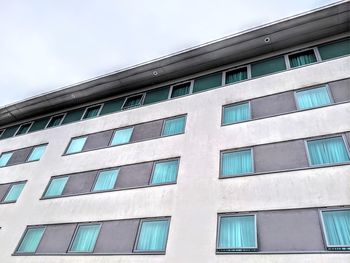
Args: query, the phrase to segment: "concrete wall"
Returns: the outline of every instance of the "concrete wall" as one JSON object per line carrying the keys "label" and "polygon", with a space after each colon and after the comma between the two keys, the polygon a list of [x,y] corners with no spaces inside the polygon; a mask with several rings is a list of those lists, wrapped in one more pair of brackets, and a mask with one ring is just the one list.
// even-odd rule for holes
{"label": "concrete wall", "polygon": [[[217,214],[227,212],[348,205],[350,204],[350,165],[226,179],[219,179],[220,150],[322,135],[350,131],[350,103],[343,104],[221,127],[221,105],[337,80],[349,77],[350,58],[346,57],[244,82],[186,97],[68,125],[0,141],[0,152],[41,144],[49,143],[41,161],[0,168],[0,184],[23,180],[29,180],[16,204],[0,204],[0,261],[8,263],[67,262],[83,263],[102,262],[140,262],[155,263],[201,262],[289,263],[324,262],[344,263],[350,261],[350,253],[303,254],[215,255]],[[96,256],[11,256],[17,245],[27,225],[46,224],[152,217],[171,216],[171,220],[166,255]],[[38,201],[51,176],[168,158],[181,156],[177,184],[171,185]],[[65,156],[61,156],[71,138],[77,136],[164,118],[188,113],[185,134]]]}

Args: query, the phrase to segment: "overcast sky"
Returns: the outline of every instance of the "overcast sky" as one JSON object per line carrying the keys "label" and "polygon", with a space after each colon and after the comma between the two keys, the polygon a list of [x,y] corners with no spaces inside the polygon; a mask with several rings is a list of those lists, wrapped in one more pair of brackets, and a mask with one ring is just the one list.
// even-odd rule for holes
{"label": "overcast sky", "polygon": [[42,93],[143,62],[244,30],[332,3],[338,0],[295,0],[291,1],[273,0],[264,1],[258,0],[100,0],[0,0],[0,107]]}

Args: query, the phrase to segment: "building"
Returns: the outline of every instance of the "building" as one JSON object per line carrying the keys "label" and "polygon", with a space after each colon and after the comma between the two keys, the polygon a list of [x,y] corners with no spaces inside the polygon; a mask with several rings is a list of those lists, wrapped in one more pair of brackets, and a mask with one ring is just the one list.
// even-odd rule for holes
{"label": "building", "polygon": [[350,163],[349,154],[350,132],[350,64],[349,1],[341,2],[260,27],[147,63],[25,100],[0,109],[0,261],[5,263],[36,262],[150,262],[189,263],[206,262],[294,262],[350,262]]}

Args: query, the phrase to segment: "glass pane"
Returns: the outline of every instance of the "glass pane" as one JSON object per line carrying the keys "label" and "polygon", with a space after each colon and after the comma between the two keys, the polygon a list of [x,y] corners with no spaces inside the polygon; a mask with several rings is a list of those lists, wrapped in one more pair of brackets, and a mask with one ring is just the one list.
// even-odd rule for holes
{"label": "glass pane", "polygon": [[164,136],[179,134],[184,132],[185,127],[185,123],[186,117],[184,116],[176,118],[165,120],[164,128],[162,134]]}
{"label": "glass pane", "polygon": [[247,120],[250,120],[251,118],[249,103],[245,103],[243,104],[228,106],[224,107],[224,114],[223,123],[226,124],[230,124],[240,122]]}
{"label": "glass pane", "polygon": [[144,95],[138,95],[136,96],[135,96],[127,98],[127,99],[123,107],[123,109],[135,107],[140,105],[141,104],[142,96]]}
{"label": "glass pane", "polygon": [[40,159],[44,153],[47,145],[40,145],[42,146],[38,146],[34,147],[34,148],[31,153],[27,161],[35,161],[40,160]]}
{"label": "glass pane", "polygon": [[141,230],[140,231],[138,240],[137,249],[139,251],[165,251],[167,235],[168,232],[169,222],[168,220],[164,220],[162,221],[146,221],[142,222]]}
{"label": "glass pane", "polygon": [[25,124],[21,125],[16,134],[17,135],[26,134],[28,131],[31,125],[31,123],[27,123],[29,124]]}
{"label": "glass pane", "polygon": [[78,138],[72,139],[66,152],[66,154],[77,153],[77,152],[81,152],[84,146],[87,139],[87,137],[82,137]]}
{"label": "glass pane", "polygon": [[182,96],[188,94],[190,90],[191,83],[189,82],[187,83],[186,83],[174,86],[172,90],[171,98]]}
{"label": "glass pane", "polygon": [[99,106],[95,106],[88,108],[87,109],[83,117],[83,119],[86,119],[98,116],[99,110],[100,112],[101,105],[97,105]]}
{"label": "glass pane", "polygon": [[226,78],[225,83],[227,84],[236,82],[241,81],[247,79],[247,68],[242,68],[240,69],[235,70],[227,72],[226,73]]}
{"label": "glass pane", "polygon": [[36,250],[44,233],[45,228],[43,227],[39,227],[41,228],[31,228],[27,229],[26,233],[17,251],[19,253],[34,253]]}
{"label": "glass pane", "polygon": [[309,89],[307,90],[296,92],[296,96],[299,109],[306,109],[318,107],[331,104],[331,101],[326,87],[321,87],[319,88]]}
{"label": "glass pane", "polygon": [[173,161],[160,162],[156,163],[154,169],[152,177],[152,181],[151,184],[162,184],[171,182],[175,182],[178,170],[178,160],[171,160]]}
{"label": "glass pane", "polygon": [[80,225],[76,234],[72,245],[70,251],[73,252],[92,252],[95,246],[96,241],[100,230],[100,226],[99,224],[97,225]]}
{"label": "glass pane", "polygon": [[323,139],[308,141],[307,143],[309,152],[310,160],[312,165],[328,164],[345,162],[349,161],[349,156],[345,145],[342,137],[336,137],[332,138]]}
{"label": "glass pane", "polygon": [[247,150],[231,152],[224,153],[222,156],[222,176],[227,176],[243,174],[249,173],[253,172],[251,150],[249,150],[251,149]]}
{"label": "glass pane", "polygon": [[277,57],[271,58],[253,63],[251,64],[252,78],[257,77],[282,71],[287,69],[286,68],[284,56],[280,56],[282,57]]}
{"label": "glass pane", "polygon": [[47,128],[51,127],[55,127],[60,125],[64,115],[60,115],[58,116],[52,117],[50,121],[47,126]]}
{"label": "glass pane", "polygon": [[219,241],[218,248],[224,249],[235,248],[256,248],[256,237],[255,224],[255,220],[254,216],[234,216],[230,217],[220,217],[220,226]]}
{"label": "glass pane", "polygon": [[13,153],[14,152],[7,152],[9,153],[5,153],[1,154],[0,159],[0,167],[2,167],[6,166],[11,157],[12,157]]}
{"label": "glass pane", "polygon": [[200,77],[194,80],[193,93],[194,93],[217,87],[221,86],[222,84],[222,73],[220,72],[212,74],[211,74]]}
{"label": "glass pane", "polygon": [[133,127],[124,129],[117,130],[115,131],[111,144],[111,145],[115,145],[124,144],[129,142],[131,138],[133,130]]}
{"label": "glass pane", "polygon": [[168,99],[169,91],[170,87],[168,86],[149,91],[147,91],[144,102],[143,104],[145,105],[157,102],[164,101]]}
{"label": "glass pane", "polygon": [[313,50],[308,50],[310,51],[307,51],[295,54],[289,56],[290,64],[290,65],[292,68],[300,66],[305,65],[316,62],[317,60]]}
{"label": "glass pane", "polygon": [[61,195],[66,184],[68,180],[68,177],[59,177],[61,178],[56,178],[52,179],[50,184],[45,194],[45,197],[59,196]]}
{"label": "glass pane", "polygon": [[327,60],[333,58],[350,54],[350,38],[348,38],[336,42],[330,43],[328,43],[319,47],[318,48],[319,52],[321,56],[322,60]]}
{"label": "glass pane", "polygon": [[113,189],[115,185],[119,171],[120,170],[112,170],[108,171],[104,171],[99,173],[98,178],[94,186],[93,191],[101,191],[106,190]]}
{"label": "glass pane", "polygon": [[342,211],[324,211],[322,212],[325,230],[326,235],[327,239],[327,245],[340,247],[345,246],[350,246],[350,210],[344,210]]}
{"label": "glass pane", "polygon": [[17,184],[13,184],[10,189],[10,190],[7,194],[3,201],[4,202],[12,202],[17,201],[25,185],[25,183],[19,183]]}

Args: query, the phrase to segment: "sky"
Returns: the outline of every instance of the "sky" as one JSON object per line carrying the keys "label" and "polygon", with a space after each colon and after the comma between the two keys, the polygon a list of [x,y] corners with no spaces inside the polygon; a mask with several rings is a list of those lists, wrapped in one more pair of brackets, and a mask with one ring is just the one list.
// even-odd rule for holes
{"label": "sky", "polygon": [[338,0],[295,0],[291,1],[271,0],[266,1],[258,0],[49,0],[0,0],[0,107],[37,95],[144,62],[254,27],[329,4]]}

